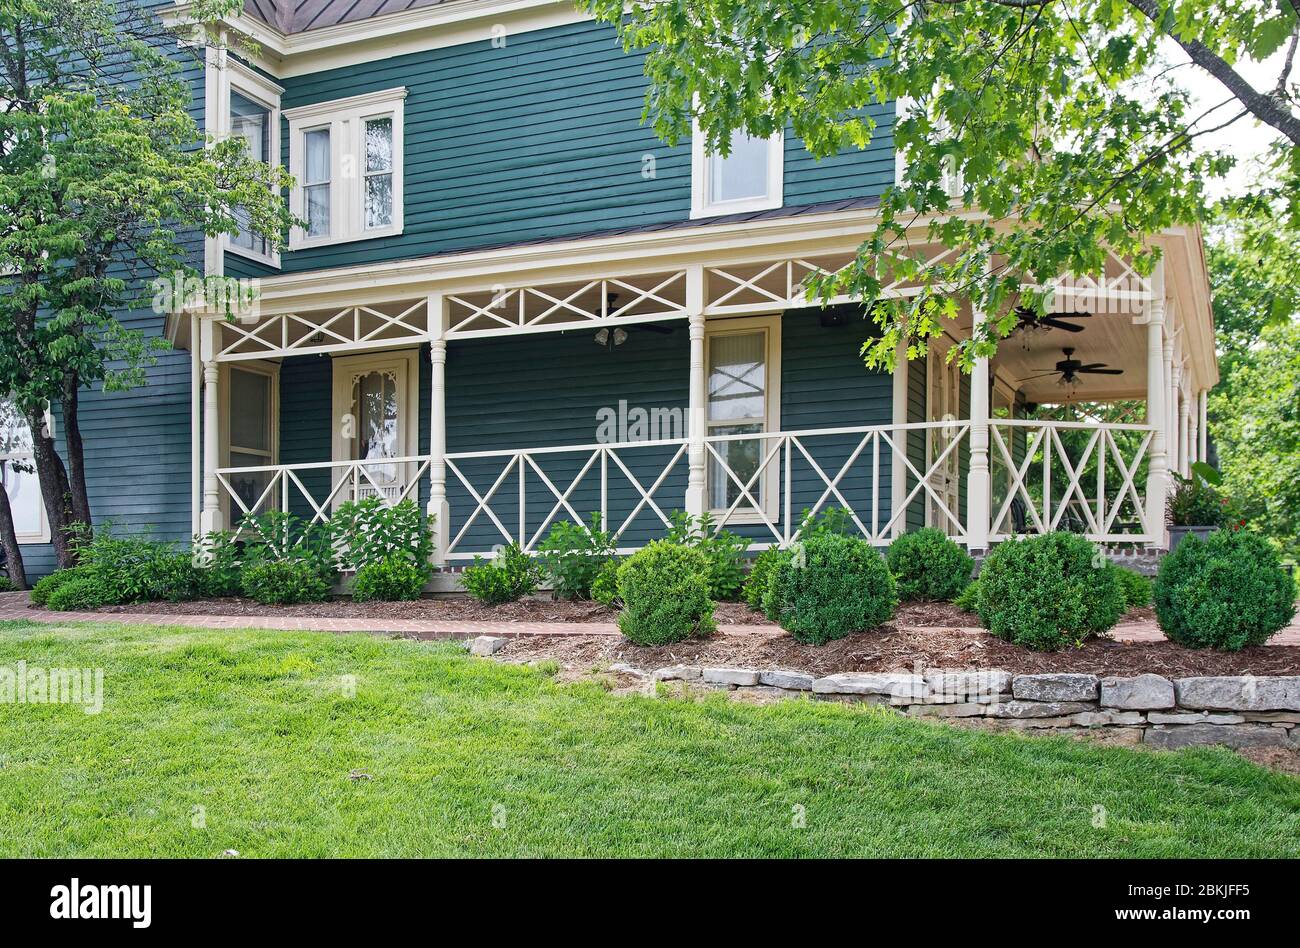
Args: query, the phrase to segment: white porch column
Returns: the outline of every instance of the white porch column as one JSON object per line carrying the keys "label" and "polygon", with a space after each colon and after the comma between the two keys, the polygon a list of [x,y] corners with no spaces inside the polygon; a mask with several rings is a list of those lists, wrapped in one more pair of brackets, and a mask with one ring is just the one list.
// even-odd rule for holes
{"label": "white porch column", "polygon": [[[988,357],[980,357],[975,360],[970,383],[970,465],[967,481],[967,517],[966,532],[968,549],[987,550],[989,542],[991,485],[989,466],[989,414],[990,370]],[[985,321],[985,314],[978,309],[974,309],[972,315],[972,338],[978,333]]]}
{"label": "white porch column", "polygon": [[706,389],[704,291],[704,275],[702,266],[696,265],[688,268],[686,278],[686,306],[689,320],[690,362],[688,424],[688,482],[685,500],[685,511],[695,517],[703,514],[706,508],[706,452],[705,441],[707,425],[706,412]]}
{"label": "white porch column", "polygon": [[224,529],[220,507],[220,493],[216,470],[219,465],[219,397],[218,386],[219,368],[215,358],[216,326],[213,318],[205,318],[200,321],[200,350],[203,363],[203,508],[200,520],[200,528],[203,535]]}
{"label": "white porch column", "polygon": [[1187,392],[1180,388],[1179,396],[1178,460],[1180,473],[1185,477],[1190,476],[1190,462],[1191,458],[1190,449],[1190,400]]}
{"label": "white porch column", "polygon": [[[1168,479],[1167,474],[1166,436],[1168,415],[1166,405],[1164,322],[1164,301],[1162,295],[1149,301],[1146,310],[1147,342],[1147,376],[1146,423],[1154,428],[1148,452],[1148,472],[1146,486],[1146,519],[1153,545],[1165,547],[1164,534],[1165,505]],[[1156,280],[1157,293],[1163,294],[1163,280]]]}
{"label": "white porch column", "polygon": [[1203,389],[1199,394],[1199,400],[1198,413],[1199,417],[1198,428],[1198,460],[1208,462],[1208,390]]}
{"label": "white porch column", "polygon": [[191,392],[191,535],[202,536],[203,480],[203,444],[201,435],[203,411],[203,382],[204,372],[200,350],[200,333],[201,317],[193,312],[190,316]]}
{"label": "white porch column", "polygon": [[896,538],[906,531],[906,516],[903,512],[906,491],[907,471],[904,460],[908,445],[908,432],[897,430],[898,426],[908,424],[909,362],[907,355],[907,343],[903,339],[896,347],[893,375],[892,406],[892,422],[896,430],[891,433],[896,448],[891,452],[890,513],[893,524],[891,535]]}
{"label": "white porch column", "polygon": [[1165,440],[1168,471],[1177,471],[1177,391],[1175,380],[1176,365],[1174,357],[1175,347],[1172,332],[1167,332],[1164,344],[1164,380],[1165,388],[1163,421],[1165,432]]}
{"label": "white porch column", "polygon": [[446,417],[445,372],[447,345],[445,337],[445,313],[442,293],[430,294],[427,305],[430,339],[430,369],[431,373],[429,469],[430,491],[426,514],[433,522],[435,549],[431,560],[436,569],[446,564],[446,550],[451,538],[446,485]]}

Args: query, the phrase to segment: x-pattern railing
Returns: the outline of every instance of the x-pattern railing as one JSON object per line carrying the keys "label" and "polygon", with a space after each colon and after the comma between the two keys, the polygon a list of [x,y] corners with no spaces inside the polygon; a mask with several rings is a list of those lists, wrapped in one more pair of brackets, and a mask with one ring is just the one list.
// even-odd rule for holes
{"label": "x-pattern railing", "polygon": [[[1006,494],[991,518],[990,538],[999,541],[1015,534],[1012,507],[1019,499],[1027,521],[1025,526],[1041,533],[1079,524],[1080,518],[1086,535],[1100,542],[1152,540],[1152,532],[1137,482],[1139,468],[1150,446],[1153,430],[1150,426],[1004,419],[990,422],[990,465],[995,487],[1003,487]],[[1072,453],[1063,436],[1078,430],[1083,441]],[[1116,436],[1122,432],[1131,432],[1127,455]],[[1015,433],[1024,434],[1023,453],[1016,459]],[[1127,525],[1118,520],[1127,502],[1131,518]],[[1084,480],[1091,462],[1094,466],[1091,486]],[[1112,464],[1118,476],[1118,487],[1107,471]]]}
{"label": "x-pattern railing", "polygon": [[347,306],[329,315],[305,316],[293,313],[273,314],[250,326],[235,320],[220,320],[217,324],[222,345],[217,354],[218,361],[230,361],[284,355],[307,354],[314,352],[344,348],[360,350],[387,346],[397,343],[417,343],[427,340],[427,300],[420,299],[391,314],[366,306]]}
{"label": "x-pattern railing", "polygon": [[[685,439],[660,440],[513,450],[453,453],[446,456],[446,467],[470,496],[475,506],[451,539],[445,552],[449,559],[468,559],[476,554],[457,549],[469,538],[471,527],[483,517],[506,543],[517,542],[523,551],[532,553],[561,513],[578,524],[586,523],[588,517],[573,507],[574,496],[595,468],[599,475],[599,509],[602,524],[611,531],[616,544],[647,508],[666,527],[671,526],[670,512],[682,507],[682,497],[674,497],[667,514],[655,497],[686,455],[688,443]],[[659,467],[653,479],[635,474],[624,456],[648,448],[672,453],[667,463]],[[616,524],[611,518],[610,499],[611,476],[620,476],[638,498],[626,515],[619,511]],[[549,476],[541,463],[546,457],[578,456],[579,470],[566,482]],[[514,511],[516,518],[509,528],[492,504],[513,477],[517,482],[518,494]],[[540,522],[530,526],[528,479],[530,475],[540,481],[548,495],[543,507],[550,505]],[[485,491],[475,486],[474,472],[465,470],[474,462],[501,466]],[[634,548],[620,547],[622,552],[631,552]]]}
{"label": "x-pattern railing", "polygon": [[[216,471],[217,480],[233,501],[232,520],[236,522],[244,516],[264,512],[272,507],[286,512],[300,496],[312,512],[308,518],[312,523],[329,521],[336,504],[360,497],[363,492],[369,491],[391,507],[409,498],[417,498],[420,482],[429,472],[429,458],[423,455],[389,459],[310,463],[286,465],[223,468]],[[249,475],[270,474],[265,487],[252,503],[247,503],[230,480],[240,474]],[[321,499],[303,480],[313,472],[329,472],[329,486]],[[371,472],[372,468],[394,469],[402,473],[396,486]]]}

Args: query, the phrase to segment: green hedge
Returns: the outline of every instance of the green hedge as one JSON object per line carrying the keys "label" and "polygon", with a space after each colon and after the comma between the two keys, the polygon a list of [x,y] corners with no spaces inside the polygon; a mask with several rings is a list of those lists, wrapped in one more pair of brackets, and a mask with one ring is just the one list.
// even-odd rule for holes
{"label": "green hedge", "polygon": [[763,602],[765,612],[800,642],[820,644],[877,626],[889,619],[897,602],[895,584],[881,555],[865,540],[838,534],[826,533],[814,536],[793,546],[782,555],[770,575]]}
{"label": "green hedge", "polygon": [[924,528],[897,537],[890,543],[887,554],[887,563],[896,583],[899,597],[904,600],[952,601],[970,584],[974,561],[960,546],[940,530],[933,528]]}
{"label": "green hedge", "polygon": [[651,646],[666,644],[712,633],[715,629],[709,581],[710,562],[699,550],[664,541],[655,541],[631,556],[617,570],[618,593],[625,606],[618,619],[619,629],[634,644]]}

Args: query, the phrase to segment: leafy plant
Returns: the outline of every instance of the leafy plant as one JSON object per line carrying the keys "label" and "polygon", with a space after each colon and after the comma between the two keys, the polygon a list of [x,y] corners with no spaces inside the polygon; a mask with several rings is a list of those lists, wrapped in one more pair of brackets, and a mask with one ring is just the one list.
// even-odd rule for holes
{"label": "leafy plant", "polygon": [[1091,542],[1074,533],[1056,532],[998,543],[984,560],[977,583],[977,611],[984,626],[995,636],[1035,650],[1055,650],[1082,643],[1085,638],[1109,630],[1124,612],[1125,599],[1116,571]]}
{"label": "leafy plant", "polygon": [[664,538],[667,542],[695,549],[703,555],[708,565],[706,574],[712,598],[728,602],[738,597],[745,580],[744,557],[750,543],[747,539],[733,532],[718,528],[711,514],[706,512],[697,518],[679,510],[672,515],[672,524]]}
{"label": "leafy plant", "polygon": [[895,584],[881,555],[865,540],[833,533],[823,533],[796,544],[779,559],[770,577],[764,599],[764,611],[800,642],[820,644],[875,627],[889,619],[897,602]]}
{"label": "leafy plant", "polygon": [[908,600],[950,601],[957,597],[970,583],[975,560],[942,531],[934,528],[923,528],[897,537],[890,543],[887,554],[887,563],[896,583],[900,598]]}
{"label": "leafy plant", "polygon": [[600,572],[592,583],[591,598],[595,601],[606,606],[613,606],[617,604],[619,597],[617,581],[617,575],[620,564],[619,559],[609,559],[604,562]]}
{"label": "leafy plant", "polygon": [[1168,499],[1166,517],[1171,526],[1197,526],[1222,527],[1234,516],[1229,498],[1225,496],[1199,472],[1193,470],[1192,477],[1186,478],[1172,472],[1173,486]]}
{"label": "leafy plant", "polygon": [[58,570],[40,579],[34,584],[29,592],[30,601],[36,606],[47,606],[49,598],[59,587],[75,579],[83,578],[88,574],[79,567]]}
{"label": "leafy plant", "polygon": [[1122,589],[1126,606],[1130,608],[1140,608],[1148,605],[1152,602],[1153,582],[1150,578],[1134,570],[1120,566],[1113,567]]}
{"label": "leafy plant", "polygon": [[1160,565],[1154,588],[1155,613],[1163,631],[1174,641],[1191,648],[1213,648],[1234,651],[1263,643],[1288,624],[1296,612],[1295,589],[1270,542],[1248,531],[1217,531],[1204,540],[1189,535]]}
{"label": "leafy plant", "polygon": [[96,576],[79,572],[75,569],[60,571],[66,573],[75,573],[50,592],[46,604],[49,609],[56,611],[71,611],[92,610],[113,602],[111,593]]}
{"label": "leafy plant", "polygon": [[253,563],[299,561],[308,564],[325,578],[332,577],[336,570],[336,559],[329,525],[305,521],[295,515],[281,511],[272,511],[259,516],[246,516],[241,522],[239,532],[244,539],[242,564],[244,569]]}
{"label": "leafy plant", "polygon": [[476,556],[472,566],[465,569],[461,580],[463,588],[479,601],[492,605],[515,601],[536,591],[540,581],[538,566],[530,556],[522,551],[517,541],[501,548],[490,562]]}
{"label": "leafy plant", "polygon": [[76,568],[97,582],[105,603],[131,603],[163,600],[182,601],[192,599],[200,594],[200,575],[188,552],[178,551],[172,544],[150,540],[146,535],[117,535],[110,524],[106,524],[90,535],[81,537],[77,543],[80,565]]}
{"label": "leafy plant", "polygon": [[194,561],[198,568],[199,594],[205,597],[218,598],[238,595],[241,591],[240,570],[243,559],[242,545],[234,533],[227,531],[210,533],[194,543]]}
{"label": "leafy plant", "polygon": [[964,611],[972,613],[977,612],[978,606],[978,578],[971,581],[959,595],[953,600],[953,604],[958,608]]}
{"label": "leafy plant", "polygon": [[378,601],[414,601],[420,598],[429,576],[428,567],[421,567],[405,556],[395,555],[384,559],[367,563],[357,571],[352,588],[352,599],[357,602]]}
{"label": "leafy plant", "polygon": [[752,610],[761,610],[763,606],[763,599],[772,573],[782,557],[782,551],[777,547],[770,547],[759,554],[751,566],[743,587],[743,599]]}
{"label": "leafy plant", "polygon": [[326,601],[330,595],[331,585],[327,575],[305,557],[284,559],[262,559],[246,563],[241,574],[241,587],[245,595],[263,604],[291,604]]}
{"label": "leafy plant", "polygon": [[14,584],[12,580],[5,576],[0,576],[0,592],[11,592],[15,591],[19,588]]}
{"label": "leafy plant", "polygon": [[594,587],[610,562],[616,562],[615,541],[612,532],[603,529],[600,512],[592,512],[588,526],[566,520],[555,522],[539,546],[538,560],[544,572],[550,577],[555,597],[563,599],[584,599],[595,598]]}
{"label": "leafy plant", "polygon": [[625,607],[618,617],[619,628],[627,639],[635,644],[647,646],[661,645],[710,634],[715,630],[709,580],[710,562],[700,549],[661,540],[651,543],[631,556],[619,567],[617,575],[618,590]]}
{"label": "leafy plant", "polygon": [[857,527],[853,520],[853,513],[846,507],[829,507],[814,515],[808,507],[802,511],[799,529],[799,539],[805,539],[826,534],[836,534],[853,536],[858,533]]}
{"label": "leafy plant", "polygon": [[435,548],[432,523],[422,515],[415,501],[408,498],[392,506],[377,496],[343,503],[330,519],[328,530],[340,565],[347,570],[360,570],[368,565],[396,558],[403,559],[431,574],[431,559]]}

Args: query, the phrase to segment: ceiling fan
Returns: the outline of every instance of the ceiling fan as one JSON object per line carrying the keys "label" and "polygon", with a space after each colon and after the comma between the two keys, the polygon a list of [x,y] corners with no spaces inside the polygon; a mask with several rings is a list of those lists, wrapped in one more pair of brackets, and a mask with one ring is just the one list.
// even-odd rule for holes
{"label": "ceiling fan", "polygon": [[1014,311],[1018,319],[1016,331],[1042,329],[1058,329],[1072,333],[1084,332],[1084,327],[1064,321],[1068,319],[1086,319],[1093,315],[1089,312],[1052,313],[1039,316],[1033,309],[1019,305]]}
{"label": "ceiling fan", "polygon": [[1085,374],[1112,375],[1122,375],[1124,370],[1110,367],[1105,363],[1093,363],[1085,364],[1081,361],[1073,358],[1075,349],[1069,347],[1061,349],[1065,356],[1063,360],[1056,362],[1054,368],[1020,380],[1022,382],[1043,378],[1059,373],[1061,377],[1058,384],[1067,385],[1075,384],[1079,381],[1078,376]]}

